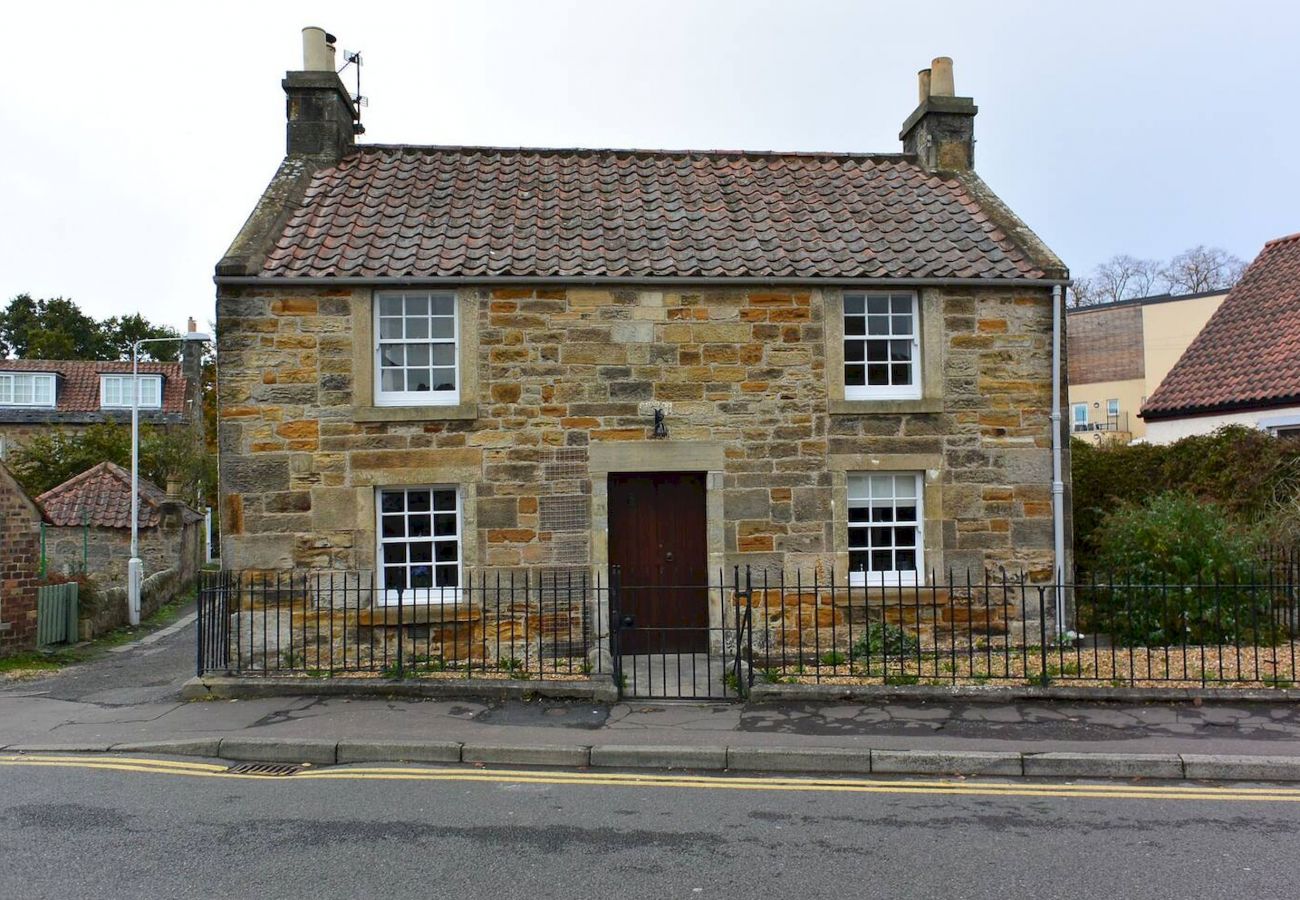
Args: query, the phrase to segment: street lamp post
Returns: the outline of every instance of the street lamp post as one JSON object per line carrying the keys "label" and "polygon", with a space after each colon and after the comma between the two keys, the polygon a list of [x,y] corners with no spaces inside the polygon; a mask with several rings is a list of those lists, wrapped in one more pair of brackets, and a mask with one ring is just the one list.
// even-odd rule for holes
{"label": "street lamp post", "polygon": [[139,513],[138,475],[139,461],[139,376],[138,367],[140,346],[147,343],[180,341],[185,342],[204,342],[211,338],[206,333],[191,331],[178,338],[149,338],[136,341],[132,344],[131,465],[131,531],[130,554],[127,573],[128,613],[129,625],[139,626],[141,606],[140,600],[143,571],[142,561],[139,557],[138,521]]}

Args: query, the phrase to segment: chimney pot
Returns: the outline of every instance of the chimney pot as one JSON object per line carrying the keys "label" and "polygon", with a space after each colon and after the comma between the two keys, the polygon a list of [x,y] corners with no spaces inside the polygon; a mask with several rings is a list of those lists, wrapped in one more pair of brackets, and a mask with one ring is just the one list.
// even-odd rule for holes
{"label": "chimney pot", "polygon": [[333,57],[334,47],[329,35],[321,28],[313,26],[302,28],[303,54],[303,71],[335,71],[333,64]]}
{"label": "chimney pot", "polygon": [[187,324],[187,333],[195,333],[197,330],[197,326],[196,322],[193,317],[188,317]]}
{"label": "chimney pot", "polygon": [[927,101],[930,95],[931,83],[931,69],[923,69],[918,72],[918,86],[919,92],[918,103],[923,104]]}
{"label": "chimney pot", "polygon": [[930,96],[943,97],[950,97],[955,96],[952,58],[948,57],[938,57],[933,60],[930,71]]}

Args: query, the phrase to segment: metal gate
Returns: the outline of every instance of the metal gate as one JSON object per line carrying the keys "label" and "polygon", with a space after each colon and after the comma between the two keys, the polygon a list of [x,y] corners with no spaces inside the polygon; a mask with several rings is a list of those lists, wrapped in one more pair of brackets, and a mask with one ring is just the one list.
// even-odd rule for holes
{"label": "metal gate", "polygon": [[75,643],[78,639],[79,617],[78,584],[73,582],[38,587],[37,599],[37,646],[46,646],[62,643]]}
{"label": "metal gate", "polygon": [[[735,567],[730,585],[724,582],[721,571],[716,583],[703,585],[623,585],[620,568],[611,567],[609,600],[611,648],[615,681],[623,699],[744,700],[753,682],[752,643],[751,577],[747,569],[742,587],[740,569]],[[655,608],[657,604],[670,604],[681,592],[702,592],[709,600],[709,625],[665,624],[658,618],[652,626],[641,623],[634,612]]]}

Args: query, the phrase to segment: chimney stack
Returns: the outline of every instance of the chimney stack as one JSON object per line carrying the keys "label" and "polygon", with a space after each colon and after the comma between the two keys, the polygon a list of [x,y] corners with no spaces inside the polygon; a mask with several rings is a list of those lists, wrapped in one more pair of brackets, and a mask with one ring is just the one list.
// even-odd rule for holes
{"label": "chimney stack", "polygon": [[349,152],[355,145],[356,108],[349,93],[336,73],[335,52],[336,37],[317,27],[307,27],[302,30],[303,52],[303,70],[287,72],[282,84],[286,94],[287,139],[285,152],[291,156],[312,156],[335,162]]}
{"label": "chimney stack", "polygon": [[915,154],[922,167],[931,172],[966,172],[973,168],[973,120],[978,110],[971,98],[955,96],[952,59],[947,57],[940,57],[933,60],[930,68],[918,72],[919,105],[903,124],[900,136],[906,153]]}

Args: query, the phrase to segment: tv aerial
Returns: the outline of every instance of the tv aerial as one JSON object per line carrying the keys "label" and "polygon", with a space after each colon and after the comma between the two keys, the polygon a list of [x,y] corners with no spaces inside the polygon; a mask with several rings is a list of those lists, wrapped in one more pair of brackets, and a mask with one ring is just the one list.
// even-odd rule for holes
{"label": "tv aerial", "polygon": [[354,134],[360,135],[365,133],[365,129],[361,121],[361,109],[369,105],[369,99],[361,94],[361,71],[363,60],[361,51],[352,51],[344,49],[342,54],[344,62],[343,66],[338,69],[336,74],[340,75],[351,66],[355,66],[356,92],[353,98],[355,120],[353,127]]}

